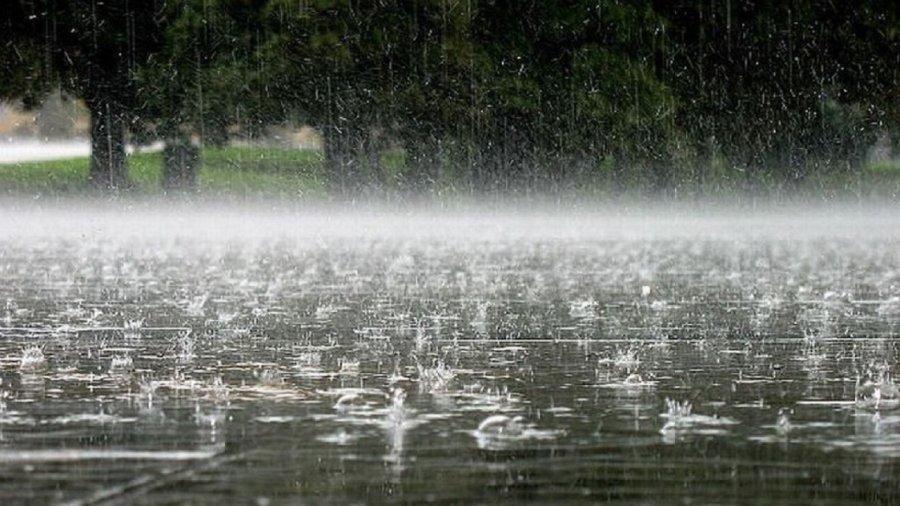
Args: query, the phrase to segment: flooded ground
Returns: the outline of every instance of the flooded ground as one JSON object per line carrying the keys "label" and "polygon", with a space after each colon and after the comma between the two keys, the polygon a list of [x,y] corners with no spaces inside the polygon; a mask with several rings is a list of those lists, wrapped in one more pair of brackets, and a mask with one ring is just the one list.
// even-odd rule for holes
{"label": "flooded ground", "polygon": [[6,209],[0,254],[0,504],[196,504],[601,502],[709,504],[896,504],[900,499],[900,397],[896,383],[900,316],[900,234],[889,215],[858,212],[835,217],[818,213],[702,215],[487,215],[323,214],[264,212],[159,213],[140,209]]}

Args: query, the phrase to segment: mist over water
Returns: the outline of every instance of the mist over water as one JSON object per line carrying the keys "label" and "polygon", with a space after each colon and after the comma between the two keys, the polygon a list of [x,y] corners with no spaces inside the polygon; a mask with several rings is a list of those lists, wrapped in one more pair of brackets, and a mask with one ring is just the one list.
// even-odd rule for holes
{"label": "mist over water", "polygon": [[249,200],[237,203],[131,199],[122,201],[66,201],[45,203],[22,201],[0,204],[0,210],[6,219],[0,237],[23,239],[46,237],[76,237],[117,240],[145,239],[152,240],[177,238],[200,242],[212,241],[305,240],[312,238],[357,238],[405,241],[445,239],[492,241],[529,240],[566,240],[579,241],[633,239],[800,239],[833,238],[886,239],[898,235],[893,226],[897,211],[896,204],[880,202],[797,205],[766,201],[751,206],[716,203],[646,203],[600,205],[594,204],[501,204],[489,206],[459,204],[447,206],[404,204],[298,204]]}
{"label": "mist over water", "polygon": [[0,243],[0,503],[21,503],[360,502],[747,502],[747,488],[768,504],[896,502],[900,456],[900,391],[895,383],[900,319],[900,231],[888,206],[780,207],[766,210],[719,206],[494,209],[347,208],[152,204],[135,202],[81,204],[6,203]]}

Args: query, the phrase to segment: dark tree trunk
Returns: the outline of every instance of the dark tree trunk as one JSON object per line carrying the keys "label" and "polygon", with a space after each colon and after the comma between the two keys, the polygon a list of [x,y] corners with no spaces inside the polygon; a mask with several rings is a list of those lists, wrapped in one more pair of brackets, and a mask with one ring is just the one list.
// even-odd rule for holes
{"label": "dark tree trunk", "polygon": [[183,138],[168,140],[163,152],[163,164],[162,185],[165,190],[196,190],[197,184],[197,174],[199,170],[201,161],[199,148],[191,143],[189,139]]}
{"label": "dark tree trunk", "polygon": [[91,118],[91,157],[90,170],[88,178],[90,184],[95,187],[106,190],[127,189],[129,185],[127,177],[125,155],[125,110],[121,103],[112,98],[105,96],[98,96],[86,100]]}

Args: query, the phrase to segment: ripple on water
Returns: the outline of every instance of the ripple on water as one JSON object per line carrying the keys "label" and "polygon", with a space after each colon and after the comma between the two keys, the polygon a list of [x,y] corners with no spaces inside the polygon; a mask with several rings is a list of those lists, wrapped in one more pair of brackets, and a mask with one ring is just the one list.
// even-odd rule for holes
{"label": "ripple on water", "polygon": [[505,450],[517,447],[527,442],[534,441],[549,441],[565,435],[565,431],[561,429],[540,429],[528,422],[521,415],[511,416],[499,414],[490,416],[481,421],[476,429],[472,431],[466,431],[474,438],[479,449],[488,450]]}
{"label": "ripple on water", "polygon": [[[896,324],[900,253],[893,242],[753,237],[747,229],[724,231],[728,238],[611,238],[607,234],[556,236],[566,221],[543,230],[555,239],[514,238],[500,228],[474,242],[456,228],[457,239],[405,240],[401,237],[334,237],[329,227],[318,227],[323,237],[307,236],[294,221],[282,223],[286,239],[255,235],[263,225],[248,228],[249,236],[229,244],[207,230],[180,242],[131,236],[0,244],[0,320],[0,469],[8,479],[0,484],[0,504],[30,494],[47,502],[84,499],[81,493],[132,480],[160,479],[119,502],[192,502],[199,497],[249,503],[262,488],[287,502],[427,502],[564,502],[578,494],[578,500],[668,498],[673,502],[742,502],[749,482],[762,494],[784,489],[795,502],[862,497],[895,485],[900,456],[900,421],[891,373],[897,364]],[[232,460],[211,472],[199,464],[224,453]],[[577,222],[587,232],[604,227],[604,218]],[[77,473],[58,466],[68,462],[91,462]],[[885,469],[876,484],[868,473],[872,466]],[[831,466],[835,449],[848,461]]]}

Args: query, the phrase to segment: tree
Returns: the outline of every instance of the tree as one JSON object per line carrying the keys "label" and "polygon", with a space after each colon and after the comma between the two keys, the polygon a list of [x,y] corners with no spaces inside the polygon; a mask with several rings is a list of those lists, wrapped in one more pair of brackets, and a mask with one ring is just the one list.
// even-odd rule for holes
{"label": "tree", "polygon": [[264,25],[267,38],[261,52],[264,72],[257,74],[270,92],[267,111],[270,118],[297,118],[302,122],[313,126],[322,134],[329,182],[333,192],[348,195],[383,180],[378,154],[377,129],[389,126],[393,111],[390,98],[394,88],[394,71],[385,63],[391,50],[390,33],[398,27],[402,19],[400,2],[351,2],[335,0],[322,0],[314,2],[297,2],[286,0],[273,0],[267,5]]}
{"label": "tree", "polygon": [[190,189],[195,187],[200,161],[198,147],[191,142],[195,137],[203,144],[220,145],[228,141],[236,128],[242,128],[239,134],[253,135],[263,128],[260,112],[265,106],[261,91],[257,52],[259,40],[259,21],[263,0],[186,0],[164,4],[159,16],[166,21],[166,28],[158,51],[137,69],[135,80],[140,100],[135,127],[142,142],[162,139],[165,143],[162,187],[169,189]]}
{"label": "tree", "polygon": [[128,187],[125,159],[125,131],[133,119],[136,100],[135,72],[160,46],[165,19],[160,16],[162,0],[139,1],[135,0],[107,1],[87,0],[13,0],[5,3],[0,18],[0,25],[6,34],[6,40],[0,49],[0,58],[6,75],[0,84],[0,96],[7,98],[22,98],[27,105],[36,105],[48,91],[57,87],[74,96],[83,99],[91,115],[91,158],[89,182],[98,188],[119,189]]}
{"label": "tree", "polygon": [[474,175],[476,188],[526,189],[561,184],[586,172],[591,173],[602,159],[615,159],[637,165],[644,160],[657,172],[655,184],[665,184],[664,172],[658,169],[673,131],[671,112],[676,105],[672,93],[655,75],[652,63],[663,21],[639,2],[613,1],[575,1],[479,2],[474,13],[472,36],[478,55],[470,88],[474,128],[472,141],[479,145]]}
{"label": "tree", "polygon": [[406,166],[402,174],[403,186],[415,192],[428,191],[449,174],[476,190],[537,186],[548,179],[564,179],[568,159],[635,154],[639,141],[623,149],[629,135],[655,142],[671,133],[671,95],[648,66],[646,42],[660,22],[648,9],[626,2],[598,2],[437,0],[395,1],[368,3],[327,0],[308,3],[274,0],[268,4],[266,58],[272,79],[268,83],[276,100],[324,132],[326,157],[334,188],[346,190],[383,178],[377,162],[377,133],[398,143],[405,150]]}
{"label": "tree", "polygon": [[654,2],[654,9],[667,20],[671,45],[658,75],[681,97],[677,121],[705,156],[722,155],[742,171],[751,186],[764,177],[797,183],[812,171],[859,166],[876,132],[896,124],[897,62],[900,57],[900,41],[896,2],[873,0],[852,3],[827,1],[801,2],[699,2],[689,0]]}

